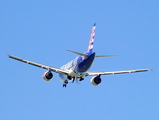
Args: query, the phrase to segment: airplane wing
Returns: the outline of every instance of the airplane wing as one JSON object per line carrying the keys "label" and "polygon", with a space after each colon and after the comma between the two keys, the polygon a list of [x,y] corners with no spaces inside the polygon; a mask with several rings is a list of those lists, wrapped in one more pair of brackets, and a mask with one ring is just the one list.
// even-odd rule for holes
{"label": "airplane wing", "polygon": [[138,69],[136,70],[132,70],[118,71],[104,72],[88,72],[87,71],[86,76],[90,76],[103,75],[107,75],[118,74],[131,73],[141,72],[145,72],[150,70],[154,70],[152,69]]}
{"label": "airplane wing", "polygon": [[50,70],[57,73],[68,74],[68,71],[56,68],[49,66],[41,64],[34,62],[23,59],[13,56],[7,54],[8,57],[22,62],[27,63],[31,65],[45,69]]}

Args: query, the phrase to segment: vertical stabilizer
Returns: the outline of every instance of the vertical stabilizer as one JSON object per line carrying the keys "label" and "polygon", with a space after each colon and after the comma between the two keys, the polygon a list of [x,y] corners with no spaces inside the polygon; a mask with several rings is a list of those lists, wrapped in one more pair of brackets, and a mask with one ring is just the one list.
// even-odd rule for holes
{"label": "vertical stabilizer", "polygon": [[94,25],[93,25],[90,39],[88,48],[87,52],[88,52],[92,53],[93,51],[93,47],[95,34],[96,24],[95,22]]}

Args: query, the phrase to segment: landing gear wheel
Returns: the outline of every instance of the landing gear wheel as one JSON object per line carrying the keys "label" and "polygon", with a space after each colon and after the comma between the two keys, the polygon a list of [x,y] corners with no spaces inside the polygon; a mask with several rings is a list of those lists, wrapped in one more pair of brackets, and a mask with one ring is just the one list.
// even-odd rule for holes
{"label": "landing gear wheel", "polygon": [[68,83],[67,79],[66,81],[65,79],[63,86],[63,87],[67,87],[66,86]]}
{"label": "landing gear wheel", "polygon": [[66,87],[66,84],[63,84],[63,87]]}
{"label": "landing gear wheel", "polygon": [[80,80],[78,81],[83,81],[84,79],[85,78],[80,78]]}

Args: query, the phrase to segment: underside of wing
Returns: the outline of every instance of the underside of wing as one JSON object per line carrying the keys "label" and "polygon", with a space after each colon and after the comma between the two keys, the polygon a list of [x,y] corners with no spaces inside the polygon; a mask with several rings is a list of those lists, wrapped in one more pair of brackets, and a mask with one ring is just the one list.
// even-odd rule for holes
{"label": "underside of wing", "polygon": [[56,68],[49,66],[41,64],[34,62],[23,59],[13,56],[9,55],[7,55],[8,57],[22,62],[32,65],[38,67],[45,69],[50,70],[57,73],[68,74],[68,71]]}
{"label": "underside of wing", "polygon": [[117,71],[103,72],[90,72],[86,73],[86,76],[90,76],[103,75],[109,75],[118,74],[131,73],[141,72],[145,72],[153,69],[138,69],[136,70],[129,70],[121,71]]}

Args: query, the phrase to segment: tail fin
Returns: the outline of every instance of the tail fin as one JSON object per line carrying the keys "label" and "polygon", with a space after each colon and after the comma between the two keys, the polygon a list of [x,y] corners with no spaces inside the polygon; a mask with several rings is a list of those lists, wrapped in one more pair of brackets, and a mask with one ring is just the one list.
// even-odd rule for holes
{"label": "tail fin", "polygon": [[[93,24],[95,25],[93,25],[90,39],[88,48],[87,52],[83,54],[84,53],[81,53],[69,50],[65,50],[76,54],[77,54],[81,56],[88,57],[86,56],[90,56],[88,55],[93,53],[93,49],[94,39],[95,35],[96,23]],[[119,56],[117,55],[101,55],[99,56],[95,56],[96,58],[105,57],[110,57]],[[88,54],[87,55],[87,53],[88,53]]]}
{"label": "tail fin", "polygon": [[92,53],[93,51],[93,46],[95,34],[96,24],[95,22],[94,25],[93,25],[90,39],[88,48],[87,52],[88,52]]}

